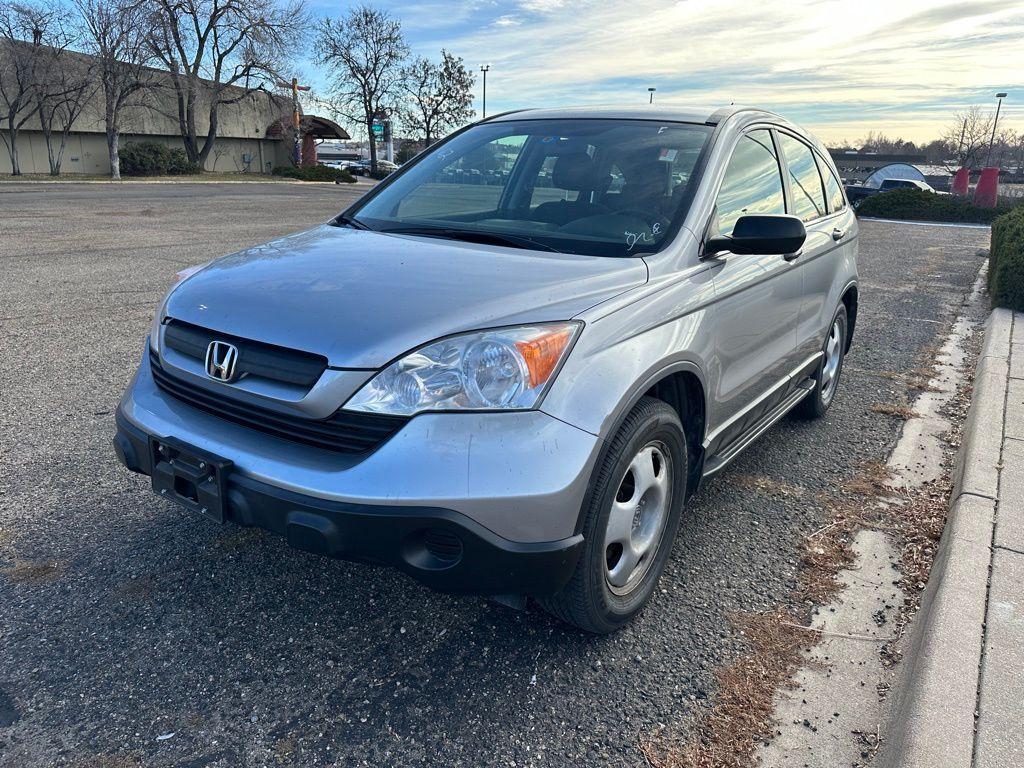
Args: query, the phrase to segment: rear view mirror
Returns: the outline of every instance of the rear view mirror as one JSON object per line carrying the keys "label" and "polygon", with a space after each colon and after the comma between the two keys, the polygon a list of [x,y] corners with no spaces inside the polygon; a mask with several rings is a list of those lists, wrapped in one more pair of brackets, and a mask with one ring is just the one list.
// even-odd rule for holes
{"label": "rear view mirror", "polygon": [[802,221],[798,217],[787,215],[743,215],[736,221],[732,234],[727,236],[715,236],[707,241],[704,253],[709,256],[725,251],[743,255],[754,255],[791,254],[800,250],[806,238],[806,230]]}

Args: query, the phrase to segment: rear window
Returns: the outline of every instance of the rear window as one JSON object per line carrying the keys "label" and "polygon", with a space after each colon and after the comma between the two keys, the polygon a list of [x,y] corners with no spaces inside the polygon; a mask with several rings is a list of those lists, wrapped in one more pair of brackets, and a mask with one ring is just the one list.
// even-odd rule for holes
{"label": "rear window", "polygon": [[835,174],[824,160],[820,157],[818,157],[819,166],[822,176],[825,180],[825,190],[828,203],[829,212],[836,212],[842,210],[845,206],[845,199],[843,193],[842,187]]}

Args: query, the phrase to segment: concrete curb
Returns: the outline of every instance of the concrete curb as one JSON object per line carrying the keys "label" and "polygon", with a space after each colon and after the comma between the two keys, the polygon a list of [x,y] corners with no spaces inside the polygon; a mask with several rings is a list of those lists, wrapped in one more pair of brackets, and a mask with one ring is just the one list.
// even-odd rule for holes
{"label": "concrete curb", "polygon": [[988,320],[969,411],[957,460],[950,512],[931,574],[904,650],[902,667],[885,724],[884,745],[877,764],[894,768],[933,768],[937,766],[971,766],[974,754],[976,713],[994,529],[999,491],[1001,457],[1008,390],[1013,312],[996,308]]}

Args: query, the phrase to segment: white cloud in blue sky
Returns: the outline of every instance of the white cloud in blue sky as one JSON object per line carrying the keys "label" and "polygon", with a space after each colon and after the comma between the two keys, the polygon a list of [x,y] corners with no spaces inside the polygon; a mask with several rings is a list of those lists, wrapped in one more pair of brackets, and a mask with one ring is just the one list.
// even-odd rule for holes
{"label": "white cloud in blue sky", "polygon": [[[748,0],[471,0],[467,2],[399,0],[375,3],[399,19],[416,53],[435,57],[442,46],[463,57],[472,68],[489,61],[488,111],[568,104],[647,102],[647,86],[657,87],[658,101],[708,104],[747,103],[770,107],[810,127],[825,139],[855,138],[875,129],[917,140],[936,137],[956,110],[972,104],[992,104],[997,89],[1011,92],[1004,109],[1008,124],[1024,131],[1024,0],[774,0],[755,3]],[[340,13],[343,4],[314,0],[314,14]]]}

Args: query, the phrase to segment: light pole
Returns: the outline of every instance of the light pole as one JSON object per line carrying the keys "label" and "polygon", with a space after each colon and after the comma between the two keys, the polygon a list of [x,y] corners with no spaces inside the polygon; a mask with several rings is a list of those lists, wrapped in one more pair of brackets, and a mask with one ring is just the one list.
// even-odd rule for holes
{"label": "light pole", "polygon": [[655,91],[657,90],[656,87],[648,87],[648,91],[650,95],[649,98],[649,104],[653,104],[653,100]]}
{"label": "light pole", "polygon": [[1002,99],[1008,97],[1006,92],[996,93],[997,101],[997,111],[993,123],[993,127],[990,141],[990,145],[987,153],[985,165],[988,166],[990,161],[996,135],[996,131],[1001,108]]}
{"label": "light pole", "polygon": [[483,87],[482,110],[482,117],[486,118],[486,98],[487,78],[487,74],[491,67],[490,63],[480,66],[480,70],[483,74]]}

